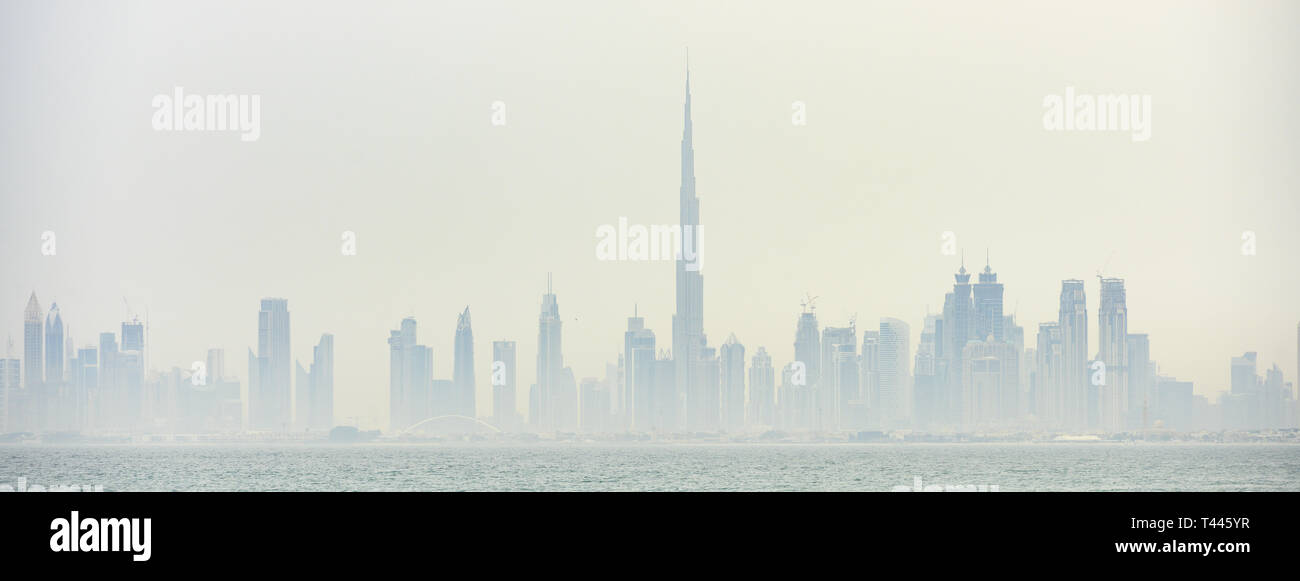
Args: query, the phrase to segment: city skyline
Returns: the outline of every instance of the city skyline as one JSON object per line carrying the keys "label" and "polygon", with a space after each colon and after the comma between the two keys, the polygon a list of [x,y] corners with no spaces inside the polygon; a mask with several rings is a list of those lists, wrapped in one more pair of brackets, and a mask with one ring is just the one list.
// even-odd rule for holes
{"label": "city skyline", "polygon": [[[941,315],[926,315],[913,360],[908,323],[881,316],[879,331],[864,328],[859,356],[856,316],[844,327],[822,326],[816,315],[816,297],[805,297],[794,330],[795,359],[786,365],[780,387],[773,391],[772,361],[760,345],[749,368],[744,367],[746,346],[730,333],[720,351],[705,346],[695,354],[700,376],[684,390],[674,385],[679,368],[667,350],[655,350],[654,333],[634,309],[617,362],[605,364],[604,378],[578,376],[564,364],[562,320],[558,297],[549,282],[538,321],[539,341],[551,346],[537,353],[538,377],[549,376],[549,385],[533,384],[526,397],[524,423],[520,424],[514,341],[494,341],[490,366],[491,412],[485,417],[513,431],[748,432],[756,428],[836,432],[904,428],[956,432],[1012,429],[1069,433],[1113,433],[1171,425],[1176,429],[1250,429],[1292,425],[1300,412],[1293,386],[1276,363],[1262,362],[1254,350],[1230,358],[1230,391],[1213,401],[1193,393],[1193,382],[1177,379],[1151,359],[1149,334],[1128,334],[1125,279],[1097,277],[1102,290],[1096,325],[1100,345],[1094,358],[1082,351],[1089,328],[1085,282],[1062,280],[1059,320],[1040,323],[1033,348],[1026,345],[1024,327],[1001,309],[1002,286],[988,263],[974,286],[962,264]],[[69,335],[57,302],[45,312],[33,291],[25,308],[23,360],[17,358],[11,341],[0,365],[5,395],[6,428],[47,431],[137,431],[146,421],[168,430],[184,428],[286,432],[318,431],[350,423],[334,413],[334,335],[326,331],[312,350],[309,372],[289,351],[290,313],[287,298],[261,298],[257,321],[258,349],[248,349],[247,388],[241,397],[238,375],[226,372],[224,348],[211,348],[187,373],[146,363],[151,341],[147,321],[123,321],[120,335],[99,333],[99,345],[79,349]],[[431,348],[417,344],[417,320],[406,316],[390,334],[389,417],[381,422],[395,435],[435,417],[480,417],[467,396],[476,389],[469,306],[458,314],[452,379],[436,379]],[[289,388],[288,360],[295,359],[296,384]],[[1069,369],[1092,372],[1069,382]],[[248,402],[243,412],[226,407],[230,403]],[[219,393],[214,399],[186,391],[187,385],[196,392]],[[14,370],[36,369],[32,378]]]}
{"label": "city skyline", "polygon": [[[247,306],[272,295],[293,301],[292,359],[305,359],[322,331],[337,335],[337,407],[383,418],[383,350],[374,346],[401,317],[414,315],[424,324],[437,378],[451,379],[456,311],[467,304],[474,308],[481,337],[518,341],[521,414],[536,349],[532,326],[545,273],[553,271],[564,314],[564,362],[581,380],[617,359],[626,318],[635,308],[663,348],[673,345],[671,317],[677,312],[667,263],[593,261],[594,229],[623,217],[642,223],[674,223],[673,189],[684,190],[678,157],[683,45],[693,46],[698,196],[709,256],[705,334],[737,337],[750,354],[764,346],[779,370],[793,357],[790,336],[802,294],[818,294],[822,326],[895,317],[910,326],[908,345],[918,346],[926,313],[936,313],[963,251],[972,258],[988,248],[1006,287],[1002,304],[1028,331],[1058,317],[1060,280],[1083,279],[1088,301],[1088,361],[1098,354],[1099,274],[1127,279],[1128,332],[1151,336],[1150,358],[1206,396],[1231,390],[1226,361],[1250,350],[1296,377],[1293,363],[1297,234],[1286,217],[1298,214],[1294,177],[1241,178],[1281,155],[1298,118],[1269,94],[1232,122],[1184,110],[1229,97],[1191,81],[1140,78],[1162,55],[1136,39],[1123,47],[1146,59],[1077,68],[996,91],[981,86],[968,95],[932,91],[945,82],[907,79],[890,62],[897,52],[861,50],[875,60],[787,44],[764,50],[742,42],[741,28],[714,23],[695,30],[674,29],[643,52],[616,45],[609,57],[581,57],[576,44],[529,57],[478,57],[521,63],[575,82],[561,90],[532,79],[465,77],[456,98],[436,102],[438,122],[396,129],[428,108],[406,100],[366,121],[398,138],[399,169],[434,161],[447,180],[415,170],[406,181],[383,180],[360,144],[335,143],[331,133],[293,130],[285,107],[322,120],[330,116],[303,97],[311,90],[348,99],[353,93],[279,84],[269,78],[248,57],[187,53],[196,59],[243,64],[259,76],[229,74],[215,81],[264,93],[266,130],[257,144],[228,143],[208,135],[159,135],[147,129],[148,97],[188,82],[176,68],[130,77],[128,93],[68,108],[64,122],[45,128],[18,116],[39,89],[4,98],[5,120],[14,128],[4,161],[3,304],[23,304],[33,290],[46,306],[56,302],[77,350],[135,315],[151,322],[150,363],[185,368],[215,347],[236,355],[258,347]],[[1037,125],[1041,98],[1093,78],[1097,89],[1153,93],[1156,127],[1151,142],[1046,133]],[[102,175],[47,176],[48,140],[107,122],[143,150],[139,157],[114,158]],[[435,134],[496,164],[457,174],[455,152],[418,145]],[[896,8],[941,57],[963,47],[904,8]],[[1221,166],[1182,141],[1203,145],[1217,139],[1246,144]],[[855,66],[876,83],[809,83],[828,76],[826,63]],[[1134,24],[1184,43],[1192,41],[1141,7]],[[1014,165],[977,150],[990,135],[1006,132]],[[996,43],[976,53],[1030,68],[1039,62]],[[244,146],[269,152],[297,176],[260,170]],[[4,336],[21,345],[22,312],[0,308]],[[1085,172],[1050,159],[1075,155],[1109,164],[1104,172]],[[855,48],[884,46],[898,36],[850,42],[847,30],[830,30],[826,37]],[[961,78],[964,70],[923,60],[916,65],[939,79]],[[207,175],[210,166],[248,169],[195,184],[184,175]],[[1191,65],[1208,74],[1231,66],[1231,54]],[[807,127],[788,124],[793,100],[809,106]],[[1241,234],[1248,230],[1259,235],[1258,255],[1243,256]],[[339,255],[339,234],[356,232],[357,255]],[[1042,49],[1069,64],[1068,35]],[[1262,69],[1250,74],[1293,84],[1294,71]],[[507,103],[508,125],[491,126],[492,101]],[[327,165],[340,158],[358,161],[363,179]],[[571,146],[564,157],[526,160],[557,143]],[[41,255],[42,233],[58,234],[58,254]],[[181,142],[193,150],[160,168],[144,161],[171,157]],[[491,410],[488,384],[479,380],[476,409]],[[92,153],[76,151],[69,167],[98,166]],[[604,79],[636,88],[634,98],[602,88]],[[421,98],[438,93],[416,83],[395,85]],[[956,255],[940,252],[947,231],[956,233]],[[398,26],[391,35],[415,44],[415,31]],[[105,54],[106,72],[124,65],[120,54]],[[1083,21],[1118,34],[1128,25]],[[377,22],[362,21],[361,34],[377,34]],[[166,32],[141,42],[167,47]],[[626,59],[628,66],[610,70],[605,59]],[[793,83],[775,84],[796,63]],[[1123,202],[1134,206],[1117,217],[1112,209]],[[594,103],[568,105],[575,93]],[[343,129],[363,120],[344,114]],[[73,58],[56,52],[51,67]],[[1229,33],[1203,30],[1222,43]],[[331,147],[306,148],[313,137]],[[901,112],[907,127],[888,122]],[[480,355],[478,376],[490,369]]]}

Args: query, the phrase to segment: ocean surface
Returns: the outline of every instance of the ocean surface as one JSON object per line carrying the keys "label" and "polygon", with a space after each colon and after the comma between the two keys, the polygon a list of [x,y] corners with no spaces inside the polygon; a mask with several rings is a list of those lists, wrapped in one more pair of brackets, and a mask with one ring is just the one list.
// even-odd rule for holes
{"label": "ocean surface", "polygon": [[50,445],[0,445],[0,485],[18,486],[20,477],[29,485],[101,485],[105,491],[817,491],[886,491],[916,484],[997,486],[999,491],[1300,491],[1300,445],[1228,444],[779,444],[535,443],[523,444],[443,443],[334,445],[288,444],[66,446]]}

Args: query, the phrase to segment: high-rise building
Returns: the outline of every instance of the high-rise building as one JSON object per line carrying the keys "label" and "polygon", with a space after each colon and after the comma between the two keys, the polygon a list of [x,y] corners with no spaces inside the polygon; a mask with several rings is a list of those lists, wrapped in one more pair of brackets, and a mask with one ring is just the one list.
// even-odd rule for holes
{"label": "high-rise building", "polygon": [[12,339],[8,345],[8,350],[4,358],[0,358],[0,434],[9,433],[19,424],[16,418],[11,418],[11,401],[17,398],[22,387],[21,380],[21,360],[13,356],[12,350]]}
{"label": "high-rise building", "polygon": [[[851,321],[848,327],[825,327],[822,331],[821,346],[820,381],[817,385],[815,428],[833,431],[839,427],[848,402],[857,399],[860,374],[857,364],[857,348],[855,323]],[[853,366],[851,375],[840,362],[851,362]]]}
{"label": "high-rise building", "polygon": [[[146,366],[145,355],[145,325],[134,317],[131,321],[122,323],[120,327],[121,345],[115,359],[116,384],[123,398],[123,424],[128,427],[135,427],[143,420],[142,416],[146,402],[145,387]],[[289,394],[286,387],[284,395],[284,428],[288,427],[289,410],[288,405]],[[284,373],[286,385],[289,371],[286,358]]]}
{"label": "high-rise building", "polygon": [[311,384],[309,400],[307,428],[312,431],[327,432],[334,426],[333,412],[334,386],[334,335],[327,333],[321,335],[319,342],[313,349],[313,358],[309,372]]}
{"label": "high-rise building", "polygon": [[37,431],[38,406],[37,396],[40,392],[44,376],[44,332],[43,313],[34,291],[30,296],[24,314],[24,351],[22,377],[23,387],[10,394],[10,415],[13,420],[10,426],[16,431]]}
{"label": "high-rise building", "polygon": [[581,380],[579,389],[580,395],[580,430],[586,433],[601,433],[609,431],[611,427],[611,392],[610,385],[604,380],[589,377]]}
{"label": "high-rise building", "polygon": [[45,356],[44,379],[40,390],[35,393],[37,405],[37,417],[36,422],[39,429],[46,430],[64,430],[68,428],[62,421],[63,404],[62,397],[65,391],[64,374],[65,359],[64,326],[57,303],[52,303],[45,320],[44,334],[45,340]]}
{"label": "high-rise building", "polygon": [[732,333],[720,348],[721,397],[721,411],[722,429],[729,431],[738,431],[744,428],[745,414],[745,348]]}
{"label": "high-rise building", "polygon": [[557,408],[558,404],[557,394],[564,369],[562,351],[562,327],[557,298],[553,291],[550,276],[548,275],[547,291],[543,297],[538,322],[538,343],[536,385],[537,405],[533,408],[537,413],[529,419],[536,429],[544,432],[556,430],[558,426]]}
{"label": "high-rise building", "polygon": [[1024,328],[1017,323],[1015,314],[1003,316],[1003,331],[1004,341],[1014,346],[1018,359],[1018,388],[1020,392],[1017,398],[1020,408],[1017,414],[1017,418],[1022,418],[1032,412],[1033,406],[1030,378],[1035,359],[1031,356],[1033,349],[1026,349]]}
{"label": "high-rise building", "polygon": [[1128,396],[1128,422],[1130,426],[1149,427],[1143,417],[1149,418],[1154,402],[1154,373],[1153,364],[1150,359],[1150,346],[1148,334],[1131,334],[1127,334],[1127,366]]}
{"label": "high-rise building", "polygon": [[24,353],[25,387],[29,390],[37,389],[43,381],[44,375],[44,328],[41,308],[34,292],[30,296],[24,315]]}
{"label": "high-rise building", "polygon": [[655,336],[653,331],[638,326],[634,329],[633,318],[629,318],[629,334],[635,333],[634,337],[625,336],[626,360],[629,361],[626,374],[631,381],[631,391],[628,396],[631,429],[638,431],[652,431],[663,428],[658,410],[663,405],[656,380],[656,357]]}
{"label": "high-rise building", "polygon": [[296,389],[294,400],[294,426],[296,431],[305,431],[309,430],[311,399],[311,389],[312,379],[308,370],[300,361],[295,360],[294,384]]}
{"label": "high-rise building", "polygon": [[45,320],[45,383],[53,385],[61,384],[64,379],[64,326],[59,308],[57,303],[52,303],[48,314]]}
{"label": "high-rise building", "polygon": [[992,270],[986,259],[986,267],[979,275],[978,282],[973,289],[973,303],[975,318],[975,335],[973,339],[979,341],[984,341],[991,336],[997,341],[1004,341],[1003,285],[997,282],[997,275]]}
{"label": "high-rise building", "polygon": [[[624,365],[622,393],[620,400],[622,404],[621,411],[625,425],[630,427],[646,423],[649,417],[648,412],[638,423],[636,407],[638,402],[636,386],[639,377],[649,377],[640,374],[637,368],[638,364],[652,365],[655,358],[655,334],[645,327],[645,322],[634,306],[634,315],[627,318],[627,329],[624,335],[624,344],[623,357]],[[649,347],[649,355],[636,356],[637,350]],[[650,384],[646,383],[646,390]],[[642,393],[643,398],[648,396]]]}
{"label": "high-rise building", "polygon": [[722,403],[721,398],[721,372],[717,349],[706,345],[698,353],[698,359],[691,388],[687,393],[686,408],[688,429],[699,431],[717,431],[720,427]]}
{"label": "high-rise building", "polygon": [[1245,429],[1258,428],[1262,423],[1262,381],[1258,374],[1257,352],[1246,352],[1240,357],[1231,357],[1230,368],[1230,392],[1222,397],[1224,421],[1228,429]]}
{"label": "high-rise building", "polygon": [[450,413],[450,389],[439,389],[432,380],[433,366],[433,357],[431,348],[418,344],[418,326],[414,317],[406,317],[400,322],[399,329],[390,331],[388,342],[390,354],[390,430],[400,432],[423,420]]}
{"label": "high-rise building", "polygon": [[911,390],[910,379],[911,360],[909,350],[910,328],[905,322],[894,318],[882,317],[880,321],[879,374],[880,421],[886,425],[900,425],[910,417]]}
{"label": "high-rise building", "polygon": [[1072,279],[1062,281],[1058,324],[1061,348],[1060,383],[1062,423],[1067,430],[1078,430],[1088,428],[1089,395],[1089,374],[1086,295],[1083,280]]}
{"label": "high-rise building", "polygon": [[[250,391],[249,407],[251,428],[255,430],[270,430],[281,431],[288,430],[291,425],[291,395],[290,316],[287,306],[287,300],[282,298],[263,298],[258,316],[258,337],[257,366],[258,388]],[[128,351],[133,341],[125,323],[123,329],[123,351]]]}
{"label": "high-rise building", "polygon": [[1065,420],[1064,407],[1065,399],[1062,390],[1061,368],[1063,360],[1060,326],[1058,322],[1040,323],[1036,339],[1034,380],[1033,385],[1034,415],[1041,424],[1050,428],[1060,427]]}
{"label": "high-rise building", "polygon": [[675,385],[677,368],[669,352],[661,349],[654,363],[651,374],[654,382],[654,406],[652,410],[652,431],[669,431],[679,429],[684,419],[681,416],[680,391]]}
{"label": "high-rise building", "polygon": [[860,360],[860,367],[861,375],[859,383],[863,401],[869,415],[876,414],[879,408],[879,330],[868,330],[863,332],[862,346]]}
{"label": "high-rise building", "polygon": [[145,352],[145,324],[134,318],[129,322],[123,322],[121,325],[121,351],[134,351]]}
{"label": "high-rise building", "polygon": [[515,341],[493,341],[493,358],[491,379],[493,399],[493,421],[498,428],[505,431],[512,431],[517,428],[516,393],[516,374],[517,346]]}
{"label": "high-rise building", "polygon": [[1261,410],[1259,422],[1254,427],[1269,429],[1279,429],[1291,427],[1290,409],[1293,403],[1289,385],[1285,383],[1282,371],[1277,364],[1273,364],[1271,368],[1266,371],[1260,386]]}
{"label": "high-rise building", "polygon": [[214,381],[222,381],[225,377],[225,354],[224,349],[218,348],[210,348],[207,353],[206,360],[206,370],[207,379]]}
{"label": "high-rise building", "polygon": [[[703,276],[701,270],[700,210],[695,181],[691,109],[691,98],[688,69],[686,79],[683,136],[681,142],[681,180],[679,194],[681,252],[676,261],[676,311],[672,318],[673,331],[672,348],[675,370],[675,384],[679,402],[689,401],[688,393],[706,391],[709,387],[698,385],[703,350],[707,342],[703,327]],[[704,405],[708,399],[695,397],[696,402]],[[697,412],[687,417],[709,415],[704,412]]]}
{"label": "high-rise building", "polygon": [[1164,428],[1184,431],[1195,429],[1193,408],[1194,402],[1193,383],[1188,381],[1180,381],[1171,377],[1158,376],[1153,378],[1154,388],[1149,415],[1153,422],[1160,422]]}
{"label": "high-rise building", "polygon": [[552,393],[554,426],[554,430],[558,432],[571,432],[579,428],[580,418],[580,398],[576,378],[571,367],[565,367],[560,371]]}
{"label": "high-rise building", "polygon": [[116,336],[112,331],[99,334],[99,387],[100,397],[95,405],[96,428],[103,430],[110,430],[120,427],[125,416],[125,399],[119,379],[118,345]]}
{"label": "high-rise building", "polygon": [[942,324],[942,332],[940,342],[935,346],[942,352],[939,356],[936,382],[943,386],[940,399],[945,400],[946,414],[945,423],[958,423],[961,419],[960,412],[963,405],[961,399],[964,388],[962,358],[967,341],[977,340],[973,297],[969,274],[964,267],[964,254],[962,263],[954,278],[953,290],[945,295]]}
{"label": "high-rise building", "polygon": [[746,423],[751,426],[758,426],[769,427],[774,426],[775,392],[775,376],[771,357],[761,345],[752,358],[749,371],[749,396]]}
{"label": "high-rise building", "polygon": [[968,429],[983,427],[1009,427],[1018,420],[1019,370],[1019,354],[1014,345],[1004,341],[999,341],[990,336],[984,341],[967,343],[962,359],[965,367],[963,373],[964,389],[962,398],[963,406],[962,425]]}
{"label": "high-rise building", "polygon": [[453,380],[455,392],[452,404],[454,414],[472,418],[476,416],[476,387],[474,367],[473,339],[469,306],[459,316],[454,341],[454,357]]}
{"label": "high-rise building", "polygon": [[1097,386],[1101,427],[1112,432],[1124,429],[1128,420],[1129,401],[1128,384],[1128,349],[1126,292],[1123,278],[1102,278],[1101,283],[1101,299],[1099,313],[1098,339],[1099,343],[1098,359],[1105,364],[1105,385]]}
{"label": "high-rise building", "polygon": [[92,404],[99,395],[99,383],[98,350],[95,346],[89,346],[77,350],[72,369],[71,386],[72,401],[68,411],[71,415],[71,428],[78,431],[88,429],[92,426],[93,414]]}
{"label": "high-rise building", "polygon": [[945,425],[947,404],[944,391],[940,389],[937,373],[937,344],[938,330],[941,324],[941,316],[927,314],[916,353],[913,374],[913,426],[922,429],[934,429]]}
{"label": "high-rise building", "polygon": [[784,427],[799,429],[813,429],[817,422],[817,401],[815,397],[820,380],[821,350],[818,322],[811,301],[806,301],[797,322],[796,337],[794,344],[795,360],[788,365],[788,372],[789,383],[783,383],[783,391],[790,391],[782,398],[786,401],[785,412],[789,413]]}

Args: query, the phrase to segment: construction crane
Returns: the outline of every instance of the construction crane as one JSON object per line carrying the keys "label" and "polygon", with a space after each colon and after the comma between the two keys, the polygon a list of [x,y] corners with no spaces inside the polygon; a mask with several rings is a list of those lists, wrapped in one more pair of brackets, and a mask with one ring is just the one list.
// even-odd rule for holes
{"label": "construction crane", "polygon": [[1105,262],[1102,267],[1097,270],[1096,275],[1100,283],[1104,279],[1103,273],[1113,258],[1116,250],[1112,250],[1112,251]]}
{"label": "construction crane", "polygon": [[801,306],[804,312],[810,312],[815,310],[815,301],[820,297],[816,296],[811,296],[810,293],[805,293],[803,300],[801,300]]}

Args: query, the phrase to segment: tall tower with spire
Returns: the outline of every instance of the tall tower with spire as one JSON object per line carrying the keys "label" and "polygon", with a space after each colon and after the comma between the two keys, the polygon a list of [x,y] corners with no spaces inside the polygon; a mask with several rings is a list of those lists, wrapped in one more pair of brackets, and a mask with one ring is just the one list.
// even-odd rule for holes
{"label": "tall tower with spire", "polygon": [[44,329],[42,311],[38,300],[33,291],[30,297],[24,313],[24,358],[23,363],[24,385],[27,389],[38,388],[43,382],[44,368]]}
{"label": "tall tower with spire", "polygon": [[456,414],[475,418],[475,396],[476,390],[474,368],[473,339],[469,307],[467,305],[465,309],[459,316],[454,341],[453,381],[455,390],[454,407]]}
{"label": "tall tower with spire", "polygon": [[[672,347],[677,405],[681,406],[686,400],[685,396],[699,380],[699,359],[707,343],[703,328],[703,278],[700,270],[699,201],[696,195],[689,73],[688,63],[686,77],[683,136],[681,144],[681,183],[679,192],[681,245],[682,251],[676,262],[676,311],[673,317],[673,336]],[[683,412],[676,417],[687,417]]]}
{"label": "tall tower with spire", "polygon": [[983,341],[991,336],[996,341],[1000,342],[1004,340],[1004,321],[1003,312],[1004,298],[1003,285],[997,282],[997,274],[992,270],[986,252],[986,265],[983,271],[978,275],[978,283],[974,285],[973,290],[975,317],[975,334],[972,338],[978,341]]}
{"label": "tall tower with spire", "polygon": [[962,400],[963,388],[963,351],[967,342],[975,337],[975,311],[970,273],[964,268],[964,250],[961,265],[954,277],[953,290],[945,295],[942,326],[943,332],[941,365],[946,387],[937,406],[943,422],[954,423],[960,420],[965,404]]}
{"label": "tall tower with spire", "polygon": [[560,316],[557,298],[553,290],[550,274],[548,272],[547,291],[543,297],[539,318],[537,367],[535,392],[530,393],[530,408],[533,412],[530,420],[536,428],[542,431],[550,431],[556,429],[559,423],[557,402],[563,370],[562,343],[562,321]]}

